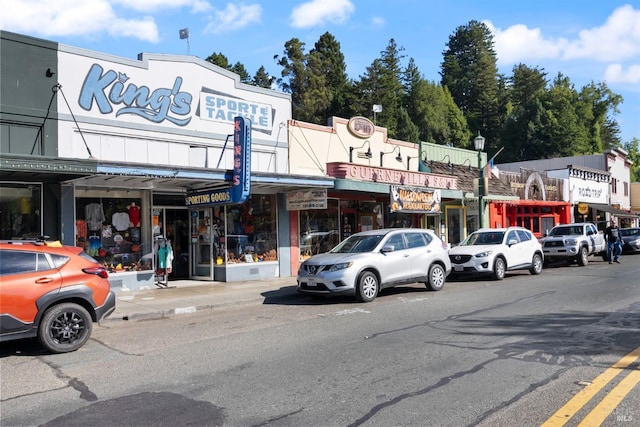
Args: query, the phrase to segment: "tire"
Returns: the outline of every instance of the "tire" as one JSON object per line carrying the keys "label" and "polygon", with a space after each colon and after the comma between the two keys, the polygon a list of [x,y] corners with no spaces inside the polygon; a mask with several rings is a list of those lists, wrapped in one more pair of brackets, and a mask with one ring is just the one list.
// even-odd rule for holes
{"label": "tire", "polygon": [[529,270],[531,274],[536,275],[540,274],[542,272],[543,266],[543,262],[542,258],[540,254],[537,253],[533,255],[532,264],[530,270]]}
{"label": "tire", "polygon": [[580,249],[580,251],[576,260],[580,266],[586,266],[588,263],[588,251],[586,247],[582,246]]}
{"label": "tire", "polygon": [[428,276],[428,280],[425,284],[428,289],[432,291],[438,291],[442,289],[445,283],[446,279],[446,273],[443,267],[439,264],[434,264],[430,266]]}
{"label": "tire", "polygon": [[75,303],[62,303],[51,307],[45,312],[38,327],[38,338],[41,345],[48,350],[54,353],[63,353],[75,351],[86,343],[90,337],[93,325],[91,316],[85,308]]}
{"label": "tire", "polygon": [[497,257],[494,262],[493,274],[493,278],[496,280],[500,280],[504,279],[506,271],[506,264],[505,260],[501,257]]}
{"label": "tire", "polygon": [[368,303],[374,300],[378,294],[380,285],[377,276],[373,273],[369,271],[365,271],[360,275],[358,279],[356,296],[359,301]]}

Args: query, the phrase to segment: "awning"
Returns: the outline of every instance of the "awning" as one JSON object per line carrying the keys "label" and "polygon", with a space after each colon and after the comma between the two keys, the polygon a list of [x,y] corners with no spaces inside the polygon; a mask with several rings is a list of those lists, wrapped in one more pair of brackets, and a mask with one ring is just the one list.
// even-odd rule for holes
{"label": "awning", "polygon": [[[114,189],[141,189],[178,192],[183,193],[205,189],[210,190],[229,188],[230,180],[229,171],[218,169],[186,168],[175,168],[149,165],[119,164],[113,164],[102,162],[98,165],[96,173],[67,181],[81,187],[107,188]],[[312,188],[332,188],[334,184],[334,179],[330,177],[324,177],[258,172],[252,172],[251,177],[252,192],[261,193],[272,193],[293,191]]]}
{"label": "awning", "polygon": [[609,205],[602,204],[598,204],[590,203],[589,207],[597,210],[607,212],[612,214],[618,217],[633,218],[640,218],[640,216],[629,212],[618,209]]}

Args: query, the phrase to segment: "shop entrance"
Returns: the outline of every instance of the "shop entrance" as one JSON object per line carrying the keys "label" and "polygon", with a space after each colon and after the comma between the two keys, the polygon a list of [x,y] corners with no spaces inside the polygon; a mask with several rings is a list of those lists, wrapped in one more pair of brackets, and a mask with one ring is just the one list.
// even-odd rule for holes
{"label": "shop entrance", "polygon": [[161,236],[168,241],[170,241],[174,255],[173,269],[169,277],[170,280],[185,279],[189,278],[189,243],[188,210],[185,208],[166,207],[154,207],[152,211],[153,213],[153,226],[152,230],[154,239],[156,241],[157,236]]}
{"label": "shop entrance", "polygon": [[214,276],[214,236],[213,237],[214,230],[212,226],[212,208],[203,208],[190,211],[190,223],[189,227],[190,233],[190,275],[192,278],[206,280],[213,280]]}
{"label": "shop entrance", "polygon": [[446,206],[446,218],[447,240],[451,247],[456,246],[461,242],[465,235],[464,207],[460,206]]}

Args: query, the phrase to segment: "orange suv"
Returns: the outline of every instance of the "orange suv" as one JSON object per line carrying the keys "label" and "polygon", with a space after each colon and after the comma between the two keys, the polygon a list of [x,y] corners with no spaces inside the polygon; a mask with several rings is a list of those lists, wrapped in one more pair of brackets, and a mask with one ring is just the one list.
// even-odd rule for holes
{"label": "orange suv", "polygon": [[18,339],[37,337],[42,346],[53,353],[61,353],[75,351],[87,342],[90,337],[94,322],[98,322],[112,313],[115,309],[115,294],[111,291],[108,279],[108,273],[104,267],[78,247],[62,245],[58,242],[45,241],[43,238],[35,241],[20,240],[0,241],[0,342]]}

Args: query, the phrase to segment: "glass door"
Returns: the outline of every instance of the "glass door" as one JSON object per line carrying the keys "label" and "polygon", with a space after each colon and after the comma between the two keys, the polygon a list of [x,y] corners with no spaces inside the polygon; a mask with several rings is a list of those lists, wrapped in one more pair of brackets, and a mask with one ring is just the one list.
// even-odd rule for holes
{"label": "glass door", "polygon": [[214,240],[213,236],[214,230],[212,226],[212,208],[203,208],[190,211],[190,222],[189,226],[190,234],[190,251],[189,256],[190,262],[190,276],[194,278],[209,280],[213,280],[214,274]]}
{"label": "glass door", "polygon": [[465,231],[464,208],[461,206],[446,206],[446,219],[447,237],[447,241],[452,247],[457,246],[461,242],[465,235]]}

